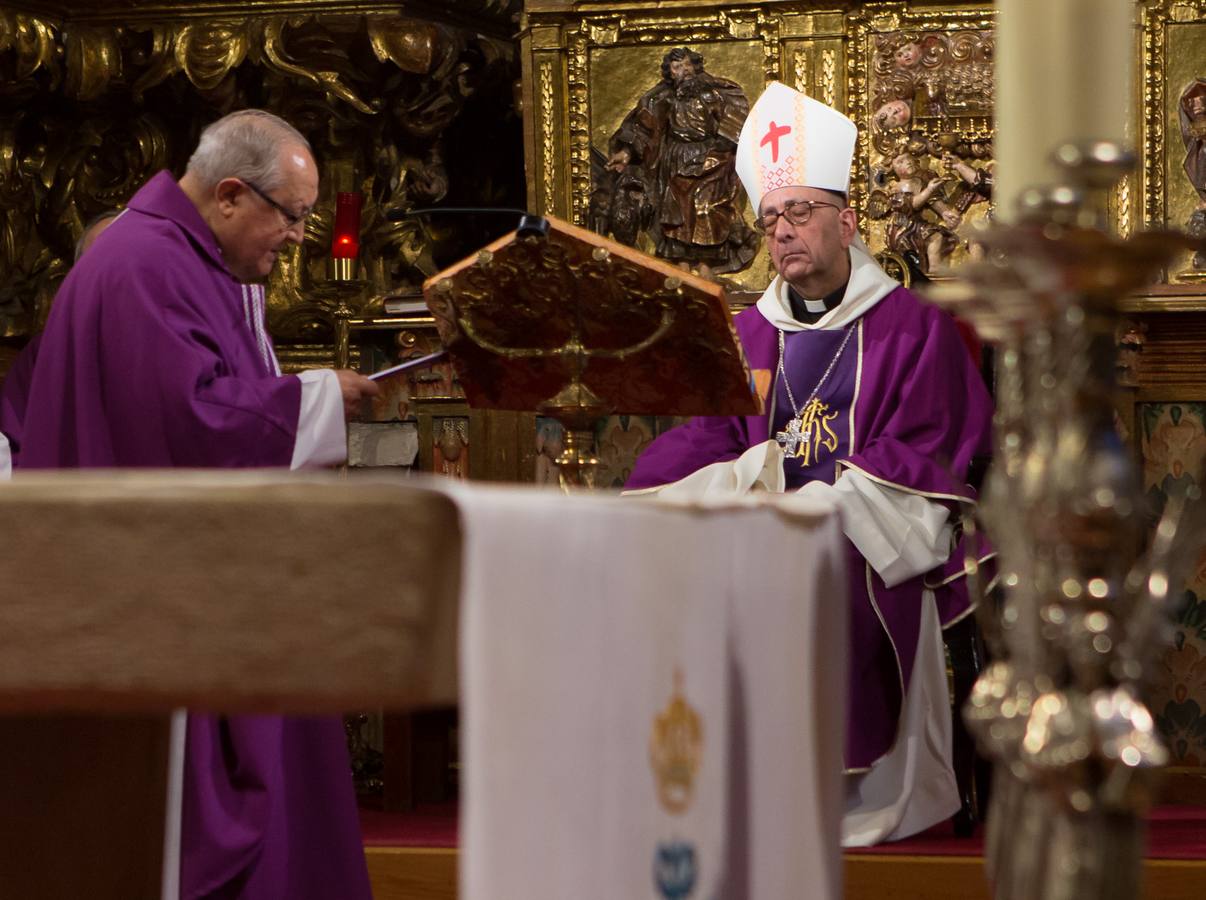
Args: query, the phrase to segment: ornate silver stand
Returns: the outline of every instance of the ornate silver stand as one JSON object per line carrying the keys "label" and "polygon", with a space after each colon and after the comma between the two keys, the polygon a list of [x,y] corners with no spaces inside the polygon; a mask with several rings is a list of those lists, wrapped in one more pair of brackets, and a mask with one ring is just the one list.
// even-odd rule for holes
{"label": "ornate silver stand", "polygon": [[1120,900],[1137,897],[1145,839],[1143,816],[1151,801],[1154,779],[1168,757],[1143,698],[1151,660],[1166,636],[1168,603],[1181,568],[1187,497],[1171,499],[1149,547],[1144,548],[1148,528],[1136,466],[1116,427],[1114,377],[1118,301],[1145,282],[1185,243],[1178,235],[1145,233],[1124,242],[1106,233],[1105,195],[1133,161],[1117,145],[1098,143],[1060,149],[1069,185],[1026,195],[1019,225],[995,228],[984,236],[989,258],[963,270],[965,280],[934,298],[970,321],[998,348],[997,453],[987,481],[980,515],[998,552],[997,577],[991,582],[974,572],[980,620],[994,660],[977,681],[963,714],[981,748],[994,762],[994,782],[987,827],[986,864],[996,900]]}

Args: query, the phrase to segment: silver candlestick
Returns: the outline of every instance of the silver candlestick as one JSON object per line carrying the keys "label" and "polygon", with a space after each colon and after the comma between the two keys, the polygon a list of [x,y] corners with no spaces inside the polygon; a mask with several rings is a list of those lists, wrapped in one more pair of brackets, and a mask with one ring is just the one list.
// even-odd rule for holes
{"label": "silver candlestick", "polygon": [[1107,234],[1106,197],[1116,181],[1133,167],[1133,157],[1117,144],[1097,142],[1059,148],[1066,184],[1024,194],[1018,224],[985,232],[987,259],[962,269],[963,281],[933,295],[998,345],[996,455],[979,515],[998,552],[996,580],[976,573],[980,619],[993,659],[975,685],[964,711],[966,723],[996,767],[987,825],[986,864],[996,900],[1121,900],[1138,896],[1145,837],[1143,819],[1167,755],[1144,699],[1153,659],[1166,638],[1170,591],[1184,563],[1186,496],[1170,502],[1151,545],[1144,550],[1145,515],[1137,468],[1116,427],[1114,379],[1120,299],[1144,284],[1186,244],[1183,236],[1147,232],[1125,241]]}

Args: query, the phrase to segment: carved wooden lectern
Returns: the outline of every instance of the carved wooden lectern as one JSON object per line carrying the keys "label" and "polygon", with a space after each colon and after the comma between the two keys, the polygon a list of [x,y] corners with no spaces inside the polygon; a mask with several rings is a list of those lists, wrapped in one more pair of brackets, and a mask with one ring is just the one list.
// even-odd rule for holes
{"label": "carved wooden lectern", "polygon": [[425,282],[424,292],[445,346],[449,350],[471,407],[533,411],[558,419],[567,429],[565,449],[559,461],[565,482],[589,486],[591,478],[590,422],[610,413],[673,415],[752,415],[761,410],[725,299],[723,287],[589,231],[550,216],[504,237]]}

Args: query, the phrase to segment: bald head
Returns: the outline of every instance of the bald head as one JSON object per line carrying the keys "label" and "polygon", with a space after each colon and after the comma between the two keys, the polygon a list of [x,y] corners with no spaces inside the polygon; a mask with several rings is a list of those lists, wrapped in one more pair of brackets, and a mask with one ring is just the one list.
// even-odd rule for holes
{"label": "bald head", "polygon": [[282,149],[293,148],[297,155],[312,159],[311,145],[300,132],[284,120],[263,110],[248,109],[231,113],[211,124],[203,131],[197,147],[189,161],[186,172],[201,187],[212,187],[227,178],[237,178],[269,191],[279,187],[286,174],[283,170]]}

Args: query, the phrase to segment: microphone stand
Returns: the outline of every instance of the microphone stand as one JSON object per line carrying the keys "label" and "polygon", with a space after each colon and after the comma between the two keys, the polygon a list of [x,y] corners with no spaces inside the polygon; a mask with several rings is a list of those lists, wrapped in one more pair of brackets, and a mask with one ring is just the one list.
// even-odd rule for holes
{"label": "microphone stand", "polygon": [[518,208],[460,207],[429,207],[413,209],[394,209],[386,212],[385,218],[390,221],[401,221],[407,218],[435,214],[466,214],[519,216],[519,221],[515,232],[521,237],[532,237],[543,238],[547,236],[550,226],[546,218]]}

